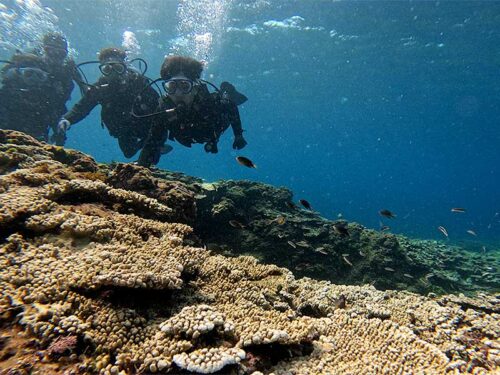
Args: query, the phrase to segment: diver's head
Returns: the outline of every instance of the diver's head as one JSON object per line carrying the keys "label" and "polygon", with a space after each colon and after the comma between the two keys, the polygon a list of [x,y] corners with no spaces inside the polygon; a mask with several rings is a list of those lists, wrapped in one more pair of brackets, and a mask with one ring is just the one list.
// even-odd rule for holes
{"label": "diver's head", "polygon": [[42,46],[46,56],[51,61],[61,63],[67,57],[68,53],[68,44],[67,40],[63,34],[55,32],[50,32],[45,34],[42,41]]}
{"label": "diver's head", "polygon": [[99,53],[99,68],[102,74],[107,77],[114,79],[119,78],[125,74],[127,70],[126,60],[127,56],[125,51],[119,48],[110,47],[102,49]]}
{"label": "diver's head", "polygon": [[169,98],[177,105],[181,103],[190,106],[199,89],[199,81],[203,68],[203,64],[193,58],[181,56],[168,56],[162,65],[160,74],[162,79],[164,80],[164,87]]}

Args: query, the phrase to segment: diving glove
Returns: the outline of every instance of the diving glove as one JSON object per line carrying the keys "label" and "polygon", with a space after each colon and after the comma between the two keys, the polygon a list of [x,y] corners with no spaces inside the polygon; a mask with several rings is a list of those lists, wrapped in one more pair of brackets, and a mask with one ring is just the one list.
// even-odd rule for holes
{"label": "diving glove", "polygon": [[239,150],[244,148],[247,144],[247,143],[243,136],[241,135],[236,135],[233,144],[233,149]]}
{"label": "diving glove", "polygon": [[67,119],[63,118],[59,121],[59,122],[57,126],[57,133],[62,134],[66,133],[69,129],[71,125],[71,124]]}

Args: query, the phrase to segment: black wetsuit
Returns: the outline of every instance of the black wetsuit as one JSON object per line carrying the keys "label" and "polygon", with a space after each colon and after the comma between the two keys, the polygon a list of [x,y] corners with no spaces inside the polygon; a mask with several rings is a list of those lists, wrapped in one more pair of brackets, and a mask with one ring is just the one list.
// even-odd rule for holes
{"label": "black wetsuit", "polygon": [[144,114],[151,113],[158,105],[159,95],[152,87],[145,88],[149,83],[147,78],[133,70],[129,69],[117,81],[104,76],[91,86],[79,102],[64,116],[72,125],[85,118],[99,103],[102,107],[101,114],[102,123],[108,130],[110,135],[118,139],[119,145],[125,157],[130,158],[142,147],[149,133],[151,125],[151,119],[139,119],[132,116],[131,112],[133,107],[136,114]]}
{"label": "black wetsuit", "polygon": [[[17,54],[12,57],[13,64],[6,64],[1,71],[2,77],[2,86],[0,90],[0,128],[17,130],[22,131],[42,141],[48,141],[48,134],[49,128],[55,126],[60,118],[67,110],[66,103],[70,98],[74,85],[73,81],[81,82],[80,76],[77,71],[76,66],[73,60],[67,59],[62,66],[48,63],[43,57],[32,54]],[[44,79],[37,82],[28,83],[21,75],[11,74],[10,69],[34,68],[44,73]]]}
{"label": "black wetsuit", "polygon": [[236,104],[217,93],[209,93],[205,85],[202,89],[194,98],[191,108],[176,107],[169,97],[163,97],[157,112],[177,108],[174,114],[169,113],[161,114],[156,117],[149,136],[140,155],[138,163],[145,166],[158,163],[161,155],[161,148],[168,139],[176,141],[189,148],[194,143],[211,143],[216,145],[223,132],[231,125],[235,136],[243,133],[239,112]]}

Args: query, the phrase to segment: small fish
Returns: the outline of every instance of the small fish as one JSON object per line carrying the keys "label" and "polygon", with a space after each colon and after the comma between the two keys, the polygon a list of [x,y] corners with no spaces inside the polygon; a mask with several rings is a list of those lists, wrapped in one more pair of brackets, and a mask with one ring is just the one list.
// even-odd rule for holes
{"label": "small fish", "polygon": [[291,241],[287,241],[287,243],[291,246],[296,249],[297,247],[295,243]]}
{"label": "small fish", "polygon": [[232,227],[240,229],[244,229],[246,227],[243,224],[236,220],[230,220],[229,223]]}
{"label": "small fish", "polygon": [[360,256],[365,257],[366,257],[366,253],[365,253],[361,250],[360,249],[359,254]]}
{"label": "small fish", "polygon": [[207,196],[202,194],[198,194],[194,196],[195,199],[200,200],[206,198]]}
{"label": "small fish", "polygon": [[286,205],[291,209],[297,209],[297,205],[296,205],[292,202],[286,202]]}
{"label": "small fish", "polygon": [[349,233],[346,225],[341,223],[335,223],[333,226],[333,228],[336,234],[340,235],[342,237],[349,237]]}
{"label": "small fish", "polygon": [[379,212],[380,215],[387,218],[392,219],[396,217],[396,215],[389,210],[385,209],[381,210]]}
{"label": "small fish", "polygon": [[297,264],[294,268],[296,269],[294,270],[300,271],[305,269],[309,269],[311,266],[311,264],[307,263],[301,263]]}
{"label": "small fish", "polygon": [[347,259],[348,258],[344,256],[342,257],[345,262],[350,266],[352,267],[354,265]]}
{"label": "small fish", "polygon": [[345,253],[343,254],[342,255],[342,256],[347,257],[350,255],[346,253]]}
{"label": "small fish", "polygon": [[411,279],[415,278],[411,275],[406,273],[404,274],[403,275],[403,276]]}
{"label": "small fish", "polygon": [[451,212],[460,213],[465,213],[466,209],[465,208],[461,208],[457,207],[458,208],[451,208]]}
{"label": "small fish", "polygon": [[482,246],[482,250],[484,254],[486,251],[486,246]]}
{"label": "small fish", "polygon": [[391,272],[395,272],[395,270],[389,267],[387,267],[383,268],[387,271]]}
{"label": "small fish", "polygon": [[235,157],[239,164],[240,164],[246,167],[251,168],[257,168],[257,167],[251,160],[247,158],[242,156]]}
{"label": "small fish", "polygon": [[305,241],[300,241],[295,244],[298,246],[307,248],[311,246]]}
{"label": "small fish", "polygon": [[424,276],[427,280],[435,276],[433,273],[429,273]]}
{"label": "small fish", "polygon": [[278,233],[277,237],[278,235],[278,239],[279,237],[281,239],[285,237],[286,235],[283,233]]}
{"label": "small fish", "polygon": [[337,216],[338,218],[342,218],[343,217],[342,213],[339,213]]}
{"label": "small fish", "polygon": [[475,231],[469,229],[469,230],[466,231],[467,233],[473,236],[477,236],[477,233],[476,235]]}
{"label": "small fish", "polygon": [[328,255],[328,254],[324,249],[323,247],[319,247],[319,248],[314,249],[314,251],[324,255]]}
{"label": "small fish", "polygon": [[286,221],[285,217],[283,216],[278,216],[278,217],[271,221],[270,223],[276,222],[279,225],[283,225]]}
{"label": "small fish", "polygon": [[442,226],[438,226],[438,228],[436,228],[448,238],[449,237],[448,234],[447,230]]}
{"label": "small fish", "polygon": [[390,230],[390,227],[386,225],[382,225],[381,227],[380,225],[380,231],[382,232]]}
{"label": "small fish", "polygon": [[299,202],[303,207],[309,210],[312,210],[312,208],[310,204],[307,200],[303,199],[300,199]]}

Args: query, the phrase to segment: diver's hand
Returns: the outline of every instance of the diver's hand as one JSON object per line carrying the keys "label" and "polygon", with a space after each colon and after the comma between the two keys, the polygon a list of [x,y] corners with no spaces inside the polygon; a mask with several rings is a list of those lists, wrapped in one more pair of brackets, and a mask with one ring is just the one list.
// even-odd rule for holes
{"label": "diver's hand", "polygon": [[247,144],[247,143],[243,136],[241,135],[236,135],[233,144],[233,149],[235,149],[239,150],[244,148]]}
{"label": "diver's hand", "polygon": [[68,120],[63,118],[63,119],[60,120],[57,126],[57,133],[60,134],[65,134],[69,129],[71,125],[71,124]]}

